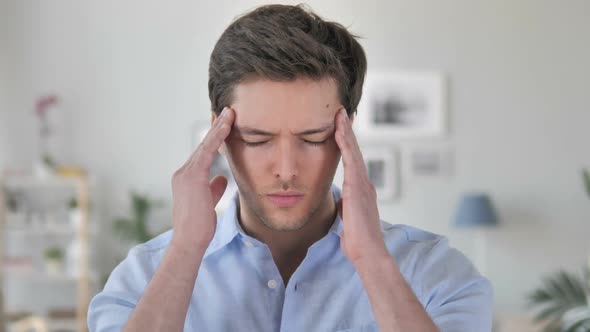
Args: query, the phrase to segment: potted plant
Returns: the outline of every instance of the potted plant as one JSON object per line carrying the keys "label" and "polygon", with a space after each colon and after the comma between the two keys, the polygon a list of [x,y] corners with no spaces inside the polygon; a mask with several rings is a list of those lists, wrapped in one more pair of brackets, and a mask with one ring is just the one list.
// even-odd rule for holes
{"label": "potted plant", "polygon": [[48,110],[57,105],[59,100],[57,96],[58,95],[51,94],[38,97],[35,106],[35,113],[39,120],[39,133],[38,142],[40,149],[40,155],[38,160],[34,163],[33,167],[35,175],[41,178],[46,178],[54,174],[55,170],[56,164],[53,158],[55,146],[56,133],[54,128],[51,127],[51,123]]}
{"label": "potted plant", "polygon": [[64,252],[62,248],[55,246],[46,249],[44,253],[45,262],[46,270],[49,275],[59,275],[63,270]]}
{"label": "potted plant", "polygon": [[588,169],[583,169],[582,172],[582,176],[586,192],[590,198],[590,171],[586,170]]}
{"label": "potted plant", "polygon": [[119,218],[114,221],[113,226],[114,232],[122,238],[129,241],[134,244],[137,244],[145,242],[157,235],[150,232],[148,225],[148,220],[153,209],[164,204],[160,201],[154,200],[147,196],[135,192],[131,192],[132,212],[131,216],[124,218]]}
{"label": "potted plant", "polygon": [[81,210],[79,209],[78,202],[76,198],[71,198],[68,203],[68,212],[70,225],[74,227],[77,230],[81,223]]}
{"label": "potted plant", "polygon": [[[585,189],[588,196],[590,199],[590,171],[586,169],[582,169],[582,176],[584,184]],[[587,289],[589,290],[588,295],[590,298],[590,251],[588,257],[586,279]],[[589,297],[588,302],[590,305],[590,299]]]}
{"label": "potted plant", "polygon": [[[535,321],[544,322],[547,324],[542,332],[586,332],[590,331],[590,256],[586,267],[584,268],[582,277],[563,271],[555,273],[545,279],[542,286],[532,291],[528,297],[529,305],[540,309],[535,317]],[[582,173],[584,188],[590,198],[590,172],[583,168]]]}

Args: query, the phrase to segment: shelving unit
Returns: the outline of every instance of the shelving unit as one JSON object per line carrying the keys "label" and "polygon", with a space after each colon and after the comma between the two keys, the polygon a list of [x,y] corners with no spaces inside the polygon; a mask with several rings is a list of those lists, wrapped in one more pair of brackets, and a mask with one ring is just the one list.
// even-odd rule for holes
{"label": "shelving unit", "polygon": [[[6,290],[4,286],[7,282],[26,283],[43,287],[56,287],[63,284],[76,283],[76,296],[75,317],[68,319],[67,314],[48,310],[42,313],[32,309],[29,316],[12,323],[5,322],[7,328],[6,332],[11,332],[18,326],[30,321],[43,325],[39,330],[56,331],[87,331],[86,316],[91,294],[91,284],[96,284],[96,277],[90,274],[89,249],[90,240],[89,217],[90,187],[94,183],[94,179],[82,174],[63,176],[53,176],[40,178],[32,176],[8,176],[0,177],[0,249],[0,284],[6,297]],[[36,238],[45,237],[70,239],[75,242],[78,249],[76,275],[69,275],[64,274],[51,276],[32,264],[30,270],[17,271],[6,268],[5,262],[7,238],[28,237]],[[54,224],[50,223],[46,220],[38,220],[34,223],[30,220],[26,220],[23,227],[13,228],[9,227],[10,208],[7,203],[7,194],[17,192],[43,192],[47,195],[60,191],[72,191],[76,198],[78,208],[80,212],[78,225],[62,221]],[[18,316],[18,313],[8,313],[3,311],[10,309],[5,297],[4,305],[2,310],[2,291],[0,293],[0,332],[3,332],[2,313],[6,321],[12,316]],[[36,299],[29,299],[34,307]],[[40,257],[43,253],[37,252],[35,257]]]}

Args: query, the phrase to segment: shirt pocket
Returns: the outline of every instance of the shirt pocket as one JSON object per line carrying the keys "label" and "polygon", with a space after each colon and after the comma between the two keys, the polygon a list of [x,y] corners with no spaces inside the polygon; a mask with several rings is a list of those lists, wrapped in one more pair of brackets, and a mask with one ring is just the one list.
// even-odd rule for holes
{"label": "shirt pocket", "polygon": [[334,332],[379,332],[379,329],[376,321],[375,321],[373,322],[372,322],[353,327],[345,329],[341,329]]}

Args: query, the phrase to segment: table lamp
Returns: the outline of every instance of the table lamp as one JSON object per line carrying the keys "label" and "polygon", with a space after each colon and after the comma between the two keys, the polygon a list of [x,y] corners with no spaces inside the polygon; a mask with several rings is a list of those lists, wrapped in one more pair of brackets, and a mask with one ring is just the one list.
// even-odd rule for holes
{"label": "table lamp", "polygon": [[474,242],[475,241],[475,259],[481,274],[485,275],[486,271],[486,236],[485,232],[486,228],[494,227],[498,225],[498,219],[492,204],[491,200],[487,194],[478,192],[467,193],[462,195],[459,205],[457,209],[454,221],[454,227],[475,230]]}

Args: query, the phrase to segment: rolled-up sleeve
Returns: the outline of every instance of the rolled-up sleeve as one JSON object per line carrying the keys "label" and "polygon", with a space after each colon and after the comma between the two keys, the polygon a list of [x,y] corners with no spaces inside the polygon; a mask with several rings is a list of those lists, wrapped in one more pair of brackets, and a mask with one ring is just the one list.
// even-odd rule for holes
{"label": "rolled-up sleeve", "polygon": [[421,280],[421,289],[420,299],[428,313],[441,332],[488,332],[492,330],[493,289],[489,280],[480,274],[467,257],[457,250],[450,247],[446,238],[441,237],[434,241],[424,253],[416,268]]}
{"label": "rolled-up sleeve", "polygon": [[90,332],[110,332],[121,331],[139,300],[153,274],[153,260],[151,256],[151,252],[142,248],[142,245],[132,249],[124,260],[113,270],[106,283],[104,289],[93,298],[89,306],[88,315],[88,327]]}

